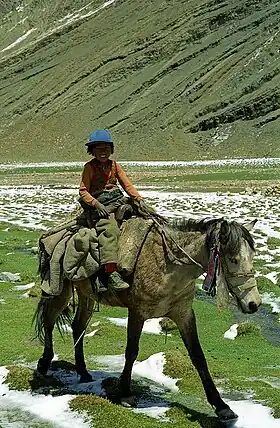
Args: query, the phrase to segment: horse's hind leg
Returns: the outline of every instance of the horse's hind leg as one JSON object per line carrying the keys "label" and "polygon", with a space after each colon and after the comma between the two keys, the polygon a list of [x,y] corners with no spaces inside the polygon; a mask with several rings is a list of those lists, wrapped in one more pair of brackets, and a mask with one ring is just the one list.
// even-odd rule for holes
{"label": "horse's hind leg", "polygon": [[49,296],[42,292],[42,296],[38,305],[37,312],[37,318],[36,322],[37,326],[37,332],[39,337],[44,343],[44,349],[42,357],[39,360],[37,364],[37,369],[40,374],[45,375],[49,368],[54,355],[53,346],[53,332],[54,326],[56,321],[59,316],[67,306],[71,295],[71,289],[68,284],[65,283],[62,293],[58,296]]}
{"label": "horse's hind leg", "polygon": [[138,314],[134,310],[129,310],[128,318],[127,337],[127,345],[125,353],[125,365],[120,378],[120,385],[121,397],[127,397],[131,396],[131,378],[132,368],[135,361],[137,357],[139,350],[139,342],[144,323],[144,319]]}
{"label": "horse's hind leg", "polygon": [[89,372],[87,371],[84,356],[83,347],[83,343],[85,331],[92,314],[94,306],[94,300],[91,285],[89,281],[76,282],[76,289],[78,296],[78,307],[72,324],[74,344],[75,346],[75,358],[76,370],[80,377],[80,382],[91,382],[92,378]]}
{"label": "horse's hind leg", "polygon": [[213,381],[208,369],[206,360],[198,338],[195,317],[193,310],[191,308],[188,312],[184,311],[183,314],[178,308],[175,310],[173,309],[169,316],[177,325],[180,331],[183,340],[191,359],[199,374],[209,403],[215,407],[216,413],[222,420],[230,420],[235,419],[238,417],[221,398],[219,393]]}

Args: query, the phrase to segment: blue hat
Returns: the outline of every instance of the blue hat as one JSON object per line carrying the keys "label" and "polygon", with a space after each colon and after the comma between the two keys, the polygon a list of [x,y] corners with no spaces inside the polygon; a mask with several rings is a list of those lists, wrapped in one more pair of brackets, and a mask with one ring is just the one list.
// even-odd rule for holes
{"label": "blue hat", "polygon": [[90,133],[88,142],[85,145],[87,146],[100,143],[108,143],[113,144],[113,142],[110,134],[109,131],[105,130],[97,130],[91,133]]}

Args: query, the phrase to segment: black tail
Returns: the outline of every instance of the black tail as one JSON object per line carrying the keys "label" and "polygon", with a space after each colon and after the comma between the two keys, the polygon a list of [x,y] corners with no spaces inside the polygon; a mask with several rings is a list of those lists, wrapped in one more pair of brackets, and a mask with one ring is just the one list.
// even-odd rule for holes
{"label": "black tail", "polygon": [[[55,296],[48,296],[42,295],[38,304],[35,312],[33,318],[32,323],[35,329],[35,337],[39,339],[41,343],[45,344],[45,325],[44,321],[49,315],[50,311],[55,303]],[[59,332],[62,337],[64,332],[65,334],[64,325],[67,324],[71,325],[73,320],[73,315],[71,310],[68,305],[58,316],[55,322],[57,326]]]}

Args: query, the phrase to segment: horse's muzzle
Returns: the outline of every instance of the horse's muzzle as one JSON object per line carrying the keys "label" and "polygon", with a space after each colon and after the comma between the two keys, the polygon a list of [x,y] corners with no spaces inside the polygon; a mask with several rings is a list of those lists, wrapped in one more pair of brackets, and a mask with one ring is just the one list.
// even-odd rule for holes
{"label": "horse's muzzle", "polygon": [[254,302],[249,302],[248,306],[249,310],[249,313],[255,313],[258,309],[258,305]]}

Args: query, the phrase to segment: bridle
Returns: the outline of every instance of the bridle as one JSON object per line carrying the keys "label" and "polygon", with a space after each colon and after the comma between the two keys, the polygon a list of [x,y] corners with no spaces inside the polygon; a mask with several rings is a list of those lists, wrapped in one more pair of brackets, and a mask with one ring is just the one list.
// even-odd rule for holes
{"label": "bridle", "polygon": [[[249,280],[255,277],[255,273],[253,269],[247,272],[230,272],[227,264],[225,260],[226,256],[222,250],[221,244],[219,241],[210,249],[210,253],[207,271],[202,288],[210,295],[213,297],[216,295],[217,289],[217,275],[222,271],[229,290],[233,292],[233,294],[241,298],[243,298],[252,288],[256,287],[256,283],[252,284]],[[243,280],[241,285],[232,283],[235,281],[230,281],[230,279],[241,279]]]}
{"label": "bridle", "polygon": [[[210,250],[210,254],[205,278],[202,287],[205,292],[213,297],[215,297],[217,290],[217,275],[222,269],[228,289],[232,291],[237,296],[241,298],[244,297],[240,294],[244,293],[247,294],[248,290],[256,287],[256,284],[252,285],[249,280],[254,278],[254,271],[244,272],[230,272],[228,268],[227,263],[223,260],[227,257],[222,250],[222,246],[219,240],[216,238],[216,242]],[[166,233],[166,231],[158,221],[153,217],[153,222],[160,228],[165,247],[170,257],[175,263],[184,264],[188,264],[190,262],[201,268],[205,273],[205,268],[187,253],[171,235]],[[174,255],[168,246],[167,239],[170,239],[187,258],[179,258]],[[235,284],[235,285],[227,280],[233,278],[245,279],[243,280],[241,285]]]}

